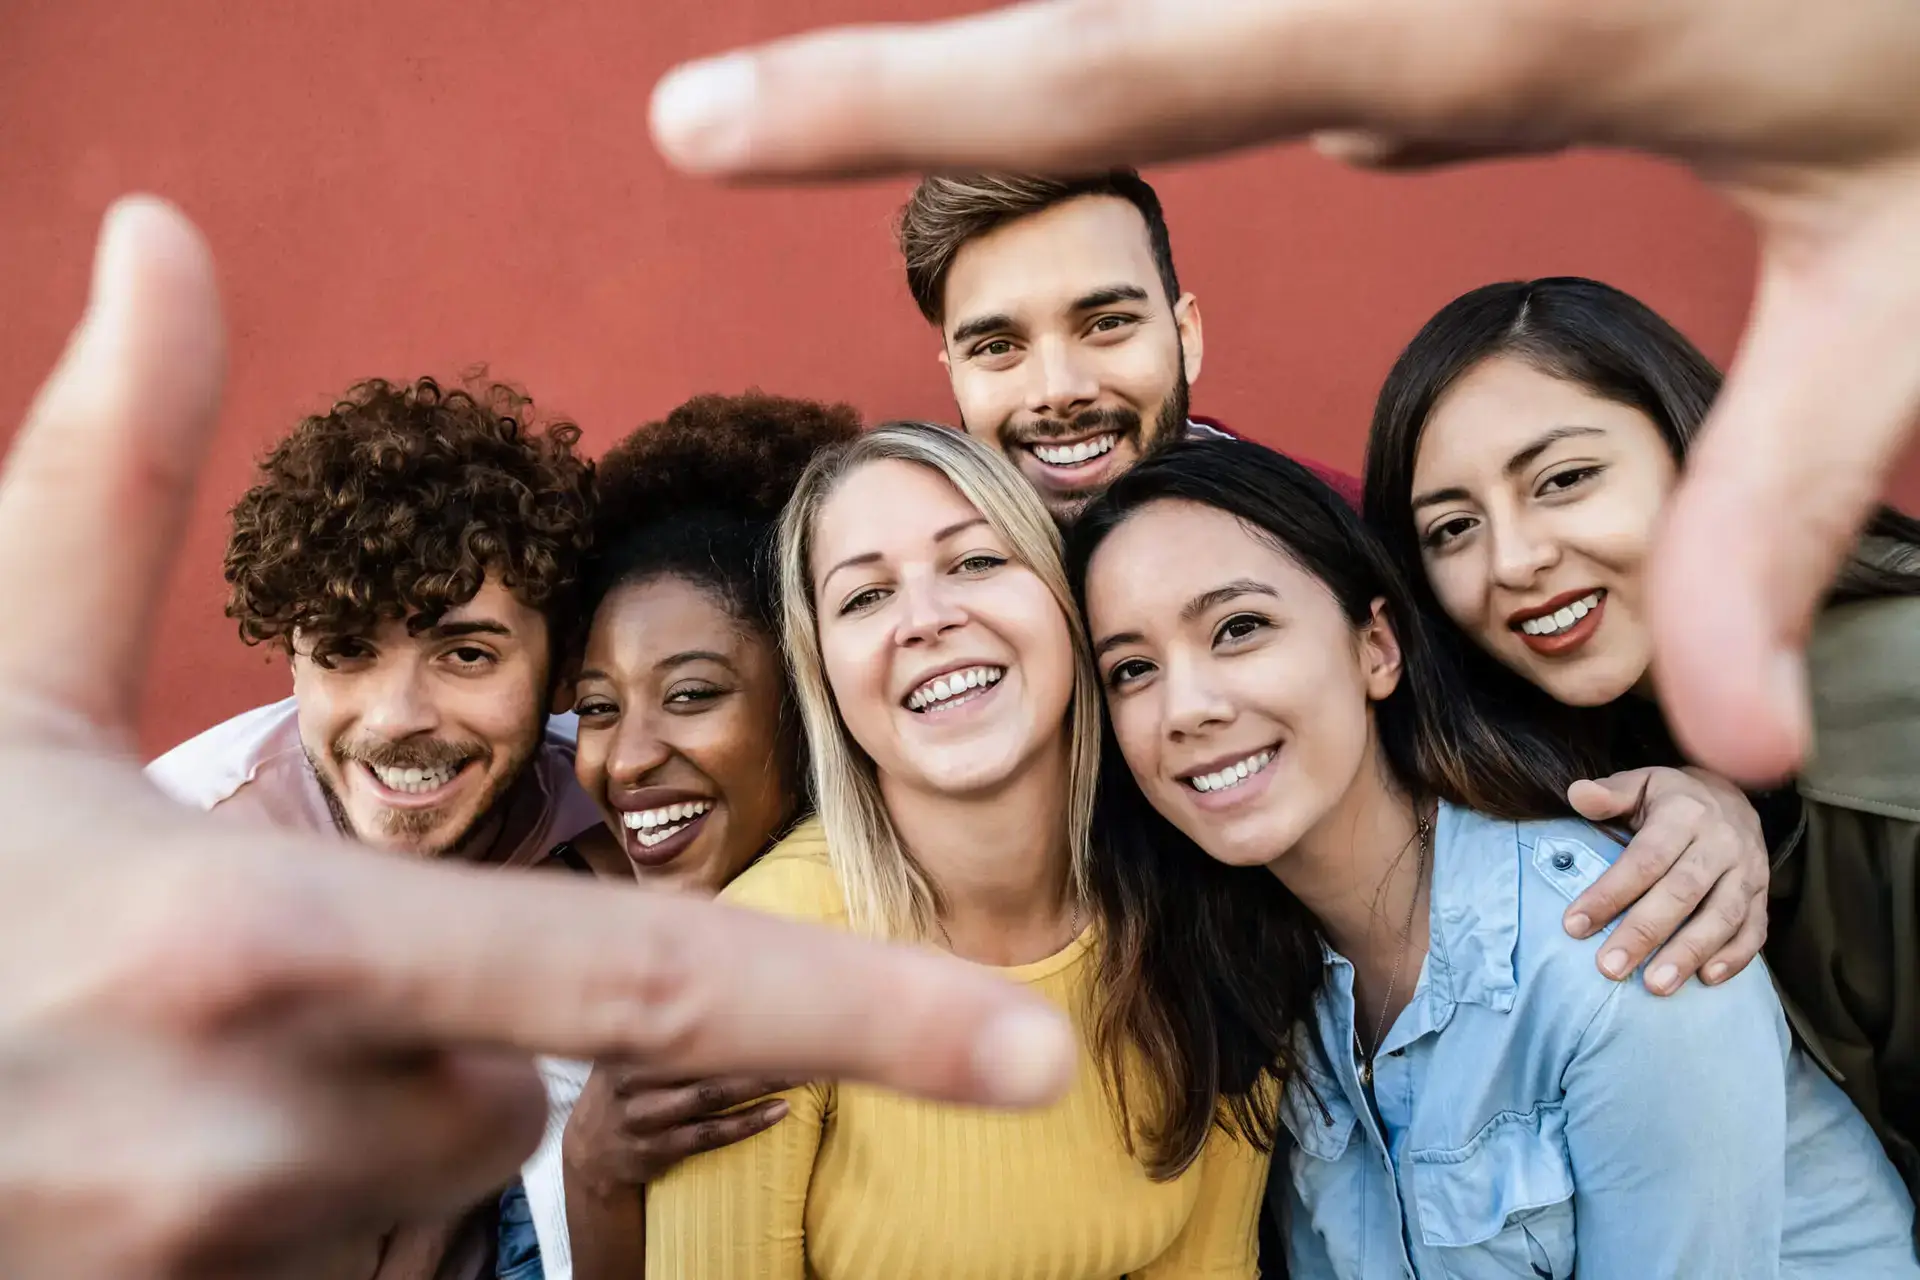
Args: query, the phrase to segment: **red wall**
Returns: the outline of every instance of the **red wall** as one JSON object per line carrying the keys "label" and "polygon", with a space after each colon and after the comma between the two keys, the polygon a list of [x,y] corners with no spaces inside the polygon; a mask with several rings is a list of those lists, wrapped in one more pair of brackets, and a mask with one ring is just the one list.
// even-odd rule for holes
{"label": "red wall", "polygon": [[[651,151],[644,129],[648,92],[657,73],[682,56],[822,22],[936,15],[963,7],[948,0],[567,0],[335,0],[297,5],[195,0],[134,6],[98,0],[10,0],[0,54],[0,280],[0,440],[6,437],[79,310],[96,220],[114,194],[145,188],[179,201],[209,233],[223,270],[233,335],[232,376],[222,430],[169,606],[157,629],[142,731],[153,749],[287,688],[281,664],[240,644],[220,612],[223,517],[262,447],[354,378],[455,373],[480,361],[583,424],[595,449],[692,393],[747,388],[853,400],[871,417],[949,414],[933,339],[906,298],[888,232],[906,183],[811,191],[731,191],[674,178]],[[1372,393],[1400,344],[1446,298],[1491,279],[1551,273],[1595,274],[1642,295],[1724,359],[1748,300],[1751,242],[1739,221],[1679,173],[1635,160],[1590,157],[1494,167],[1414,181],[1356,177],[1295,150],[1159,172],[1183,280],[1202,300],[1210,345],[1195,407],[1279,446],[1353,468],[1359,461]],[[1920,496],[1911,468],[1902,496]]]}

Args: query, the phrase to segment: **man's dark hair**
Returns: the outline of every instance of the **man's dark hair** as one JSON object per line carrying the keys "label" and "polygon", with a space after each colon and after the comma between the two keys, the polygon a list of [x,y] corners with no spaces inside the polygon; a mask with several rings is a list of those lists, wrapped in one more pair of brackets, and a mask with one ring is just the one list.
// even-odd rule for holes
{"label": "man's dark hair", "polygon": [[901,210],[897,237],[905,262],[909,290],[922,313],[934,325],[943,323],[945,282],[957,252],[967,243],[1008,223],[1074,199],[1089,196],[1111,196],[1126,200],[1140,212],[1146,224],[1151,250],[1169,305],[1181,296],[1167,226],[1157,193],[1132,169],[1120,169],[1094,176],[1066,179],[1020,174],[987,174],[925,177]]}
{"label": "man's dark hair", "polygon": [[363,634],[390,619],[423,626],[472,599],[491,572],[521,601],[545,614],[556,646],[567,633],[592,516],[592,465],[575,453],[580,428],[563,420],[536,427],[530,398],[501,383],[460,391],[423,377],[405,385],[373,379],[357,384],[325,413],[307,417],[261,461],[258,481],[234,507],[224,573],[230,589],[227,609],[245,642],[293,645],[297,632],[325,638]]}

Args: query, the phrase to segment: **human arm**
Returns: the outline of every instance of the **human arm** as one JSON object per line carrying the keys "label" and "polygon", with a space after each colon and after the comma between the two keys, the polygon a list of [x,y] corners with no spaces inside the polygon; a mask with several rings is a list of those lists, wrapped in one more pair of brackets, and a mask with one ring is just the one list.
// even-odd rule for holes
{"label": "human arm", "polygon": [[787,1102],[769,1096],[798,1083],[757,1078],[717,1078],[663,1086],[654,1084],[644,1070],[609,1061],[596,1065],[566,1124],[561,1145],[562,1180],[573,1274],[581,1280],[630,1280],[643,1272],[645,1253],[644,1188],[688,1156],[743,1140],[777,1123],[787,1113]]}
{"label": "human arm", "polygon": [[1747,967],[1766,940],[1770,857],[1759,817],[1746,795],[1733,785],[1699,769],[1641,768],[1572,784],[1567,798],[1581,815],[1597,823],[1623,822],[1633,830],[1632,840],[1611,867],[1570,906],[1564,918],[1568,933],[1582,939],[1620,918],[1597,961],[1607,975],[1620,980],[1646,964],[1646,987],[1665,996],[1698,972],[1707,984],[1720,982]]}
{"label": "human arm", "polygon": [[1423,0],[1045,0],[947,21],[819,31],[674,70],[654,90],[652,134],[667,158],[689,172],[762,178],[1013,169],[1071,172],[1196,156],[1334,130],[1348,131],[1330,151],[1378,164],[1424,163],[1583,144],[1638,148],[1690,164],[1752,218],[1760,240],[1758,287],[1746,334],[1648,562],[1658,688],[1688,755],[1744,783],[1774,783],[1803,757],[1810,737],[1802,656],[1810,620],[1920,416],[1920,369],[1910,351],[1920,320],[1920,44],[1920,6],[1904,0],[1813,6],[1794,0],[1464,0],[1439,6]]}
{"label": "human arm", "polygon": [[1755,967],[1715,989],[1693,986],[1662,1000],[1635,982],[1614,987],[1586,1027],[1563,1075],[1565,1131],[1572,1180],[1579,1271],[1589,1275],[1771,1275],[1778,1266],[1785,1183],[1788,1034],[1766,972]]}
{"label": "human arm", "polygon": [[940,1097],[1032,1103],[1057,1094],[1071,1072],[1070,1031],[1043,1005],[962,965],[664,895],[422,863],[187,810],[149,785],[131,747],[142,674],[202,455],[214,432],[224,343],[210,252],[186,219],[154,200],[118,204],[104,227],[87,315],[11,446],[0,488],[0,813],[0,1273],[12,1280],[206,1275],[318,1276],[364,1250],[369,1224],[437,1221],[498,1192],[539,1138],[545,1111],[531,1053],[624,1054],[682,1074],[782,1070],[869,1078]]}

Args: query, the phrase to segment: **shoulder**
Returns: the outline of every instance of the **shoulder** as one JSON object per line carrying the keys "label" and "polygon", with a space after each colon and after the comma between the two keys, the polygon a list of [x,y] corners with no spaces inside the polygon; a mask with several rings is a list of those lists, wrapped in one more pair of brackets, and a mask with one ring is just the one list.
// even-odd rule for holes
{"label": "shoulder", "polygon": [[291,697],[241,713],[208,729],[156,758],[146,768],[147,776],[156,786],[181,803],[210,809],[231,798],[265,766],[280,757],[300,753],[296,701]]}
{"label": "shoulder", "polygon": [[1562,919],[1570,904],[1608,869],[1621,849],[1618,840],[1579,818],[1512,821],[1442,805],[1436,833],[1435,906],[1436,943],[1444,948],[1447,965],[1464,991],[1483,987],[1499,1004],[1511,999],[1516,1009],[1550,1013],[1553,1020],[1582,1019],[1606,999],[1615,984],[1598,970],[1596,958],[1609,932],[1578,940],[1567,933]]}
{"label": "shoulder", "polygon": [[845,897],[831,864],[825,834],[817,816],[806,819],[723,890],[719,898],[725,903],[792,918],[823,923],[844,924],[846,917]]}
{"label": "shoulder", "polygon": [[1817,621],[1808,649],[1809,682],[1815,730],[1813,752],[1799,777],[1799,788],[1808,798],[1843,808],[1911,821],[1920,820],[1920,597],[1892,597],[1843,604],[1826,610]]}

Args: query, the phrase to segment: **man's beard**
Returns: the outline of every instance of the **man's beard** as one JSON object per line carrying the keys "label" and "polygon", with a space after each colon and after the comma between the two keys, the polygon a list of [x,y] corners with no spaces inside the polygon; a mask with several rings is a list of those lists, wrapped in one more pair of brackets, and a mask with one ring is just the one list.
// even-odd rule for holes
{"label": "man's beard", "polygon": [[[494,759],[494,750],[482,741],[454,742],[432,739],[394,743],[341,738],[330,745],[329,754],[342,773],[361,764],[390,768],[417,768],[429,771],[444,765],[477,767],[484,772]],[[539,729],[528,746],[518,750],[476,808],[473,819],[450,837],[432,847],[413,850],[421,856],[432,858],[471,856],[475,851],[466,847],[477,834],[506,819],[515,787],[523,779],[544,736],[544,715]],[[369,844],[378,841],[415,841],[427,836],[444,817],[444,809],[381,808],[378,831],[357,831],[343,799],[308,750],[308,760],[337,830]]]}
{"label": "man's beard", "polygon": [[[1188,436],[1190,388],[1182,359],[1177,367],[1176,382],[1156,413],[1151,431],[1143,431],[1141,414],[1129,407],[1092,408],[1068,420],[1037,422],[1021,430],[1018,435],[1002,435],[1003,452],[1012,457],[1014,450],[1058,439],[1078,439],[1109,432],[1136,442],[1139,462],[1157,455]],[[1064,527],[1070,523],[1099,494],[1099,490],[1088,490],[1069,509],[1051,508],[1057,522]]]}

